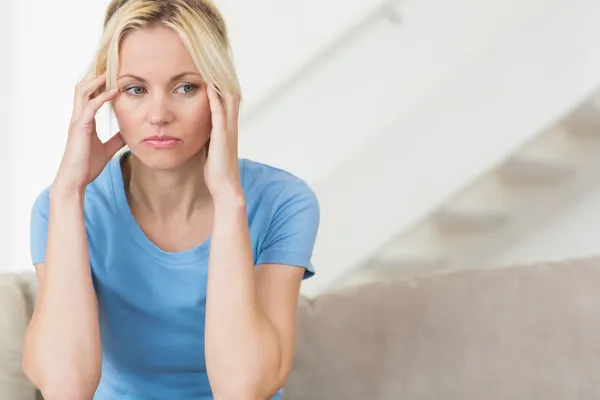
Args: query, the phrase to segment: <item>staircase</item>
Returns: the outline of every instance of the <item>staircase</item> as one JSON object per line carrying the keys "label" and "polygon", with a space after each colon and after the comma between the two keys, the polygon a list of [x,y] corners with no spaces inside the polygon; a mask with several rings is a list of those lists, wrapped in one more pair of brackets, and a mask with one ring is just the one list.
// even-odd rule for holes
{"label": "staircase", "polygon": [[[440,268],[456,268],[486,259],[557,209],[583,194],[596,178],[592,154],[596,151],[594,89],[600,87],[600,3],[596,0],[374,0],[348,0],[341,11],[336,0],[314,0],[292,3],[267,0],[251,4],[222,0],[226,7],[247,7],[231,15],[254,28],[234,32],[234,45],[243,52],[241,77],[250,106],[242,112],[239,154],[286,169],[304,178],[316,191],[321,203],[321,225],[313,261],[319,273],[301,289],[309,296],[343,285]],[[61,54],[63,68],[47,89],[58,96],[52,108],[33,104],[38,116],[31,119],[29,107],[13,110],[22,131],[37,135],[34,148],[29,135],[13,135],[14,148],[25,148],[36,163],[17,163],[21,173],[12,184],[11,231],[15,239],[9,250],[9,265],[27,265],[29,202],[53,176],[55,167],[40,169],[36,165],[56,165],[63,148],[56,135],[36,134],[49,128],[63,133],[70,116],[71,92],[64,90],[87,64],[94,47],[83,45],[94,38],[87,17],[77,19],[87,39],[72,41],[70,15],[41,2],[32,15],[25,6],[16,8],[17,21],[30,22],[51,34],[60,48],[37,46],[39,37],[13,23],[18,49],[37,49],[22,54],[16,81],[27,82],[39,60]],[[106,5],[71,2],[85,16],[99,16]],[[25,82],[14,104],[31,105],[25,98],[36,87]],[[102,132],[110,133],[110,119],[99,122]]]}
{"label": "staircase", "polygon": [[507,159],[450,198],[428,216],[389,241],[361,268],[349,275],[339,284],[343,287],[445,270],[485,265],[488,259],[508,247],[529,231],[600,185],[600,103],[597,97],[592,96],[534,139],[523,146]]}
{"label": "staircase", "polygon": [[[322,35],[314,35],[311,50],[302,49],[302,56],[281,61],[275,77],[263,64],[247,64],[241,76],[249,102],[241,117],[240,155],[278,166],[302,177],[316,190],[321,206],[321,226],[313,260],[318,274],[303,284],[303,294],[310,296],[332,289],[372,281],[453,268],[463,268],[484,261],[512,243],[550,215],[581,196],[599,179],[593,155],[600,147],[595,132],[598,111],[594,103],[594,89],[600,86],[600,4],[595,0],[506,0],[501,2],[474,0],[446,2],[439,0],[380,0],[370,3],[351,0],[355,13],[345,13],[339,32],[318,43]],[[250,42],[237,48],[247,50],[246,61],[254,56]],[[287,46],[288,53],[293,36],[279,41]],[[258,73],[256,84],[244,79]],[[328,25],[321,19],[323,32]],[[273,42],[271,52],[279,47]]]}
{"label": "staircase", "polygon": [[[256,125],[263,132],[280,132],[276,147],[292,149],[271,154],[257,148],[269,140],[256,140],[254,149],[262,158],[307,178],[317,192],[323,215],[314,260],[318,274],[303,284],[303,294],[310,296],[346,285],[443,268],[462,268],[484,260],[514,241],[553,212],[581,195],[595,181],[593,159],[596,144],[593,132],[595,110],[592,99],[600,83],[600,23],[600,4],[590,0],[567,1],[555,0],[529,9],[514,21],[504,21],[505,30],[498,29],[487,44],[467,52],[454,42],[437,37],[439,48],[422,41],[428,36],[405,9],[400,27],[380,22],[366,32],[348,48],[302,81],[305,86],[282,97],[269,118]],[[351,82],[356,93],[340,97],[339,75],[367,77]],[[445,47],[454,44],[453,50],[465,57],[446,64],[440,54],[456,54]],[[429,54],[408,68],[414,59],[433,49],[441,53]],[[293,114],[293,109],[305,111],[306,117]],[[405,49],[412,44],[415,54]],[[331,92],[338,89],[337,99]]]}

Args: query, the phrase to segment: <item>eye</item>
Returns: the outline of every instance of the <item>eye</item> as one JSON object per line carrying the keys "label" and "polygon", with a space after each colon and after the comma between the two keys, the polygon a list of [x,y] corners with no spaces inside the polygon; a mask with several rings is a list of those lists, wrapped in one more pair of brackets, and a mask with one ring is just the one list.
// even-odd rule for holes
{"label": "eye", "polygon": [[139,86],[135,86],[126,89],[125,92],[131,95],[138,96],[143,94],[144,92],[145,94],[145,89]]}
{"label": "eye", "polygon": [[191,94],[196,90],[198,86],[194,84],[183,84],[177,88],[177,91],[180,93],[187,94]]}

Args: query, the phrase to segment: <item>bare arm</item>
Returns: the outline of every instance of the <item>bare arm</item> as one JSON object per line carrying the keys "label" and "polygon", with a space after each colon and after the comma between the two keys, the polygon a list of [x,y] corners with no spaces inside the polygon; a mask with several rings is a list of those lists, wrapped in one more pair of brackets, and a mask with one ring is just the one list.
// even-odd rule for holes
{"label": "bare arm", "polygon": [[259,268],[255,268],[244,195],[238,165],[237,140],[237,113],[239,106],[239,97],[226,93],[221,100],[213,89],[209,88],[213,127],[205,171],[205,178],[214,202],[214,218],[209,263],[206,308],[205,349],[207,371],[214,396],[216,400],[263,400],[271,398],[284,384],[292,366],[297,300],[305,269],[295,266],[309,266],[318,220],[316,199],[302,189],[283,202],[275,213],[263,249],[263,256],[258,259]]}
{"label": "bare arm", "polygon": [[101,350],[96,296],[93,289],[83,212],[83,194],[76,191],[70,193],[54,188],[51,194],[46,262],[36,266],[39,285],[38,301],[26,335],[23,362],[25,372],[33,384],[37,386],[48,400],[91,399],[100,379],[101,367]]}
{"label": "bare arm", "polygon": [[304,269],[282,266],[262,266],[255,272],[244,204],[241,198],[229,204],[217,204],[209,265],[206,318],[206,360],[209,377],[216,400],[267,400],[283,386],[291,367],[293,352],[293,340],[295,328],[295,313],[300,285]]}
{"label": "bare arm", "polygon": [[117,91],[103,92],[92,99],[92,95],[105,86],[106,76],[102,75],[84,80],[78,85],[75,93],[73,114],[66,147],[57,176],[51,189],[49,210],[45,210],[48,220],[44,263],[36,265],[39,287],[38,300],[26,334],[23,356],[23,368],[30,381],[41,390],[46,400],[91,400],[98,384],[101,373],[101,348],[99,328],[97,299],[93,287],[84,215],[84,197],[86,186],[97,177],[115,153],[125,145],[119,133],[103,144],[98,137],[95,126],[95,115],[104,103],[117,97]]}

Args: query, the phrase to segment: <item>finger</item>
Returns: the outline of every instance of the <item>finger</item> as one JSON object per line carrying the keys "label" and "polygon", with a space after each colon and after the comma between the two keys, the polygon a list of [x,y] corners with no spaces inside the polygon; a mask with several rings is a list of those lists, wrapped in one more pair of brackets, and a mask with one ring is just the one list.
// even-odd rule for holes
{"label": "finger", "polygon": [[223,97],[224,99],[225,107],[227,118],[227,123],[233,126],[233,125],[238,123],[239,112],[240,104],[240,96],[236,95],[226,92]]}
{"label": "finger", "polygon": [[102,74],[97,77],[86,79],[81,82],[76,86],[74,102],[74,115],[79,115],[83,110],[93,94],[106,84],[106,74]]}
{"label": "finger", "polygon": [[80,117],[78,122],[83,124],[90,123],[95,119],[96,114],[103,104],[116,98],[118,94],[118,89],[115,88],[107,92],[102,93],[93,99],[89,101],[81,113]]}
{"label": "finger", "polygon": [[208,90],[208,96],[210,105],[212,120],[213,128],[221,128],[225,126],[225,110],[221,101],[221,99],[215,88],[211,85],[209,85]]}
{"label": "finger", "polygon": [[73,116],[77,119],[83,110],[93,94],[106,84],[106,75],[102,73],[102,75],[90,78],[85,79],[77,85],[75,90],[74,97]]}
{"label": "finger", "polygon": [[104,144],[107,155],[111,158],[121,149],[125,146],[125,142],[120,132],[118,132],[105,143]]}

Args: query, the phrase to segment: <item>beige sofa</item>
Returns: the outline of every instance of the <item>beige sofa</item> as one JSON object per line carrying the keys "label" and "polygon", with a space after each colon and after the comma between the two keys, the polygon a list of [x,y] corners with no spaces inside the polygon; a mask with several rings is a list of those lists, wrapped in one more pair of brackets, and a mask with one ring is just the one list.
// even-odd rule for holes
{"label": "beige sofa", "polygon": [[[546,400],[600,399],[600,258],[587,259],[496,269],[482,269],[435,275],[350,289],[309,300],[302,298],[299,309],[299,325],[294,369],[288,381],[286,400],[350,400],[354,399],[453,400],[535,399]],[[36,394],[20,373],[20,346],[35,292],[32,274],[0,276],[0,400],[32,400]]]}

